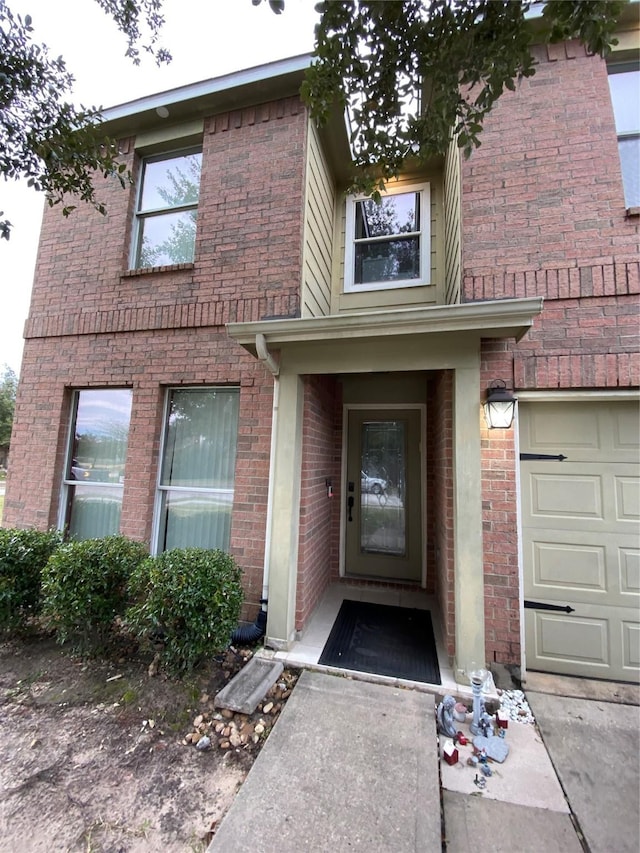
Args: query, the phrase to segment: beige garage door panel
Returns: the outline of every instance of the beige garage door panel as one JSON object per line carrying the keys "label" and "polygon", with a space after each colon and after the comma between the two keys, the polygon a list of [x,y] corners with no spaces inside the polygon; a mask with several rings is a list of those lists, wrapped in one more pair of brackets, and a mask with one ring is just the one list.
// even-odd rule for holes
{"label": "beige garage door panel", "polygon": [[526,636],[527,660],[531,648],[536,662],[536,668],[551,672],[580,675],[586,677],[635,681],[640,665],[640,630],[637,622],[630,622],[624,618],[624,611],[619,608],[600,607],[592,609],[582,608],[582,615],[530,611],[531,618],[526,621]]}
{"label": "beige garage door panel", "polygon": [[525,576],[524,590],[526,599],[547,599],[552,589],[554,598],[590,604],[604,603],[615,606],[634,607],[640,606],[640,553],[637,537],[612,533],[601,534],[596,532],[573,534],[570,538],[566,531],[529,529],[523,531],[523,553],[528,570]]}
{"label": "beige garage door panel", "polygon": [[527,519],[527,526],[560,529],[618,531],[636,534],[640,517],[640,482],[637,477],[630,476],[630,463],[586,463],[522,461],[522,495],[523,517]]}
{"label": "beige garage door panel", "polygon": [[567,674],[635,681],[640,680],[640,465],[640,435],[637,402],[615,402],[603,403],[523,403],[520,407],[520,448],[522,453],[567,456],[566,461],[528,460],[521,461],[522,534],[525,600],[537,604],[574,608],[574,613],[528,608],[525,613],[526,667]]}
{"label": "beige garage door panel", "polygon": [[522,452],[557,454],[562,452],[571,462],[626,461],[638,463],[638,425],[639,407],[635,401],[609,403],[565,402],[552,403],[546,402],[520,404],[520,443]]}

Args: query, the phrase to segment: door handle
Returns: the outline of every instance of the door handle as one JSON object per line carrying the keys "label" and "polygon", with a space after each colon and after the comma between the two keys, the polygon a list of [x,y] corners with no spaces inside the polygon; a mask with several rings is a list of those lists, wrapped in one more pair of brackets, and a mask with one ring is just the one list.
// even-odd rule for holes
{"label": "door handle", "polygon": [[348,513],[348,521],[352,523],[352,511],[354,504],[354,498],[353,496],[349,496],[347,501]]}

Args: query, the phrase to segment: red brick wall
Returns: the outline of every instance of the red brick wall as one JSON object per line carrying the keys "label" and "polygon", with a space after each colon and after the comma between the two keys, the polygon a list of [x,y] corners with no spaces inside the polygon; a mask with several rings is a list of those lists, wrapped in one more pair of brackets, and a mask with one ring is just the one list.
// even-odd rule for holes
{"label": "red brick wall", "polygon": [[436,435],[432,428],[431,419],[437,411],[438,405],[433,402],[436,383],[436,375],[429,373],[426,378],[426,402],[426,430],[424,451],[426,475],[424,516],[425,514],[424,533],[426,540],[426,584],[425,591],[432,595],[436,593],[437,583],[436,542],[436,532],[438,520],[438,498],[435,492],[435,469],[438,463],[437,454],[435,447]]}
{"label": "red brick wall", "polygon": [[[241,387],[240,412],[231,549],[243,569],[247,618],[253,618],[262,592],[273,379],[264,368],[226,335],[225,322],[298,315],[301,272],[306,116],[297,98],[216,116],[206,121],[195,262],[141,273],[126,271],[134,193],[106,183],[98,191],[110,211],[106,218],[84,207],[65,220],[56,208],[45,212],[12,438],[12,455],[3,522],[7,526],[35,526],[43,529],[56,523],[65,454],[72,388],[132,386],[133,402],[120,532],[135,538],[150,541],[165,389],[171,385],[229,384]],[[122,147],[129,164],[135,167],[133,140],[124,140]]]}
{"label": "red brick wall", "polygon": [[[106,218],[83,206],[64,219],[57,208],[45,211],[26,337],[216,325],[265,317],[298,315],[301,272],[306,115],[297,99],[284,100],[255,109],[226,113],[204,122],[203,155],[195,262],[141,274],[127,271],[134,189],[122,191],[114,182],[101,185],[100,194],[110,212]],[[135,159],[132,141],[126,142],[124,159],[132,166]]]}
{"label": "red brick wall", "polygon": [[[619,164],[617,141],[605,63],[574,42],[539,50],[536,76],[522,82],[515,93],[506,93],[487,121],[480,148],[463,165],[464,301],[540,296],[545,298],[543,312],[521,342],[483,342],[481,397],[492,379],[502,379],[513,389],[629,388],[640,384],[637,308],[639,287],[638,218],[627,218]],[[520,662],[517,535],[515,431],[487,431],[482,424],[482,444],[486,645],[488,661]]]}
{"label": "red brick wall", "polygon": [[[489,430],[479,406],[481,439],[483,544],[485,605],[485,640],[486,662],[519,663],[521,653],[520,636],[518,533],[518,516],[515,472],[517,466],[515,429],[503,430]],[[496,377],[503,380],[512,388],[512,359],[509,343],[505,341],[484,342],[481,366],[482,385],[486,389]]]}
{"label": "red brick wall", "polygon": [[[335,377],[307,376],[305,380],[303,435],[302,479],[296,613],[296,629],[302,628],[329,582],[338,562],[336,530],[340,529],[340,487],[341,473],[340,454],[336,452],[336,412],[340,401]],[[332,480],[333,498],[327,498],[326,479]]]}
{"label": "red brick wall", "polygon": [[482,136],[482,145],[463,166],[464,297],[466,301],[542,295],[545,299],[544,311],[532,330],[514,350],[514,377],[517,389],[636,387],[640,382],[637,306],[640,289],[638,217],[626,217],[617,143],[605,62],[573,42],[538,51],[539,64],[534,78],[523,81],[515,93],[506,93],[490,117]]}
{"label": "red brick wall", "polygon": [[221,384],[241,387],[234,504],[230,548],[243,570],[247,607],[257,609],[262,590],[272,406],[272,378],[264,368],[227,337],[225,330],[200,329],[146,333],[42,339],[27,343],[21,373],[20,398],[17,402],[13,450],[21,461],[10,469],[3,523],[7,526],[33,526],[43,529],[56,524],[68,429],[71,389],[91,386],[133,387],[133,397],[120,532],[137,540],[150,541],[159,455],[165,387],[173,385],[196,385]]}

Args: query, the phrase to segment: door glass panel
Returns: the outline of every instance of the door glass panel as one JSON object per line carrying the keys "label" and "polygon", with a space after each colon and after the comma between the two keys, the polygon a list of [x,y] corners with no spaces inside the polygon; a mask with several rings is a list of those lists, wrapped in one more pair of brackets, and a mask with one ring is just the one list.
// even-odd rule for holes
{"label": "door glass panel", "polygon": [[406,556],[405,490],[406,446],[405,422],[401,420],[366,421],[362,424],[361,443],[361,472],[360,553]]}

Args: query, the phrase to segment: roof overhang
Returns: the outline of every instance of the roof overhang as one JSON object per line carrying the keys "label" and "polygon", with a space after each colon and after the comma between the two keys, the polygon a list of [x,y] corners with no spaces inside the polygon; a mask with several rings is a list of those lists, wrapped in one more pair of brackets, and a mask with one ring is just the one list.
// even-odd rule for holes
{"label": "roof overhang", "polygon": [[[298,95],[305,73],[311,62],[311,54],[305,54],[183,86],[134,100],[102,111],[102,129],[113,138],[121,134],[129,135],[152,129],[165,124],[194,119],[226,111],[255,105],[279,98]],[[166,119],[161,118],[162,114],[168,115]]]}
{"label": "roof overhang", "polygon": [[519,341],[526,333],[542,310],[543,297],[510,299],[388,311],[352,313],[319,317],[281,319],[226,324],[229,335],[256,357],[256,338],[261,335],[270,349],[286,349],[287,345],[321,342],[366,341],[395,337],[449,333],[467,333],[477,338],[514,338]]}

